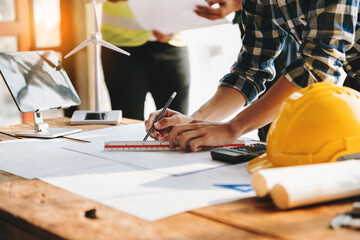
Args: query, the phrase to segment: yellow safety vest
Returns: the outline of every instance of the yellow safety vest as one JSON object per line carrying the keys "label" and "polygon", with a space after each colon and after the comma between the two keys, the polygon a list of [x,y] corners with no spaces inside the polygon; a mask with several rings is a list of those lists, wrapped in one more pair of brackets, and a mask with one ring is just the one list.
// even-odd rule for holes
{"label": "yellow safety vest", "polygon": [[[102,26],[101,30],[103,39],[116,46],[123,47],[133,47],[142,45],[146,43],[149,39],[152,34],[152,31],[143,30],[141,26],[137,22],[135,17],[127,1],[121,1],[114,3],[107,1],[103,3],[103,9]],[[176,35],[169,43],[175,46],[183,46],[184,44],[182,40]]]}
{"label": "yellow safety vest", "polygon": [[103,12],[102,27],[101,31],[104,39],[112,44],[117,46],[130,47],[142,45],[147,42],[151,35],[151,31],[143,30],[136,20],[134,14],[133,14],[127,1],[121,1],[114,3],[107,1],[103,5]]}

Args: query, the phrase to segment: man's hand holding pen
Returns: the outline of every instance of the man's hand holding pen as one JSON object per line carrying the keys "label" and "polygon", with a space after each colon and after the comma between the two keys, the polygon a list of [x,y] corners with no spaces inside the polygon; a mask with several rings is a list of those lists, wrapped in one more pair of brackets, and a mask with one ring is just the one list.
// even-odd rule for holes
{"label": "man's hand holding pen", "polygon": [[154,124],[155,129],[150,136],[156,140],[165,141],[167,140],[167,136],[172,129],[174,125],[179,124],[185,124],[189,123],[194,120],[192,117],[184,115],[176,111],[169,109],[166,110],[164,114],[162,119],[155,123],[154,122],[157,117],[160,113],[161,109],[150,114],[148,119],[145,122],[146,131],[149,131],[152,125]]}

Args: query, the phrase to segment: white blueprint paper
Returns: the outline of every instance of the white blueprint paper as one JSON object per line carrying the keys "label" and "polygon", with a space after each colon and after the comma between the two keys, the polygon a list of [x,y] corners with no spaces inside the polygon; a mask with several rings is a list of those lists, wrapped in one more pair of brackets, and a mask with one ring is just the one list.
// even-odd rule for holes
{"label": "white blueprint paper", "polygon": [[123,125],[111,127],[95,130],[84,132],[73,134],[68,137],[76,139],[88,141],[94,143],[102,143],[106,141],[142,141],[146,134],[146,131],[144,123],[139,123],[137,124]]}
{"label": "white blueprint paper", "polygon": [[194,153],[182,151],[163,151],[141,152],[143,151],[136,152],[134,151],[104,152],[104,143],[96,141],[93,143],[78,143],[65,146],[64,144],[64,148],[70,151],[81,152],[121,164],[133,167],[137,169],[150,170],[169,175],[183,175],[218,167],[226,165],[221,162],[213,161],[209,151],[200,152]]}
{"label": "white blueprint paper", "polygon": [[30,179],[37,178],[54,174],[64,173],[78,169],[84,169],[108,165],[112,163],[111,161],[94,156],[91,156],[76,152],[65,150],[60,147],[65,142],[70,142],[67,140],[31,139],[26,139],[24,140],[19,140],[0,142],[0,169],[19,176]]}
{"label": "white blueprint paper", "polygon": [[[210,152],[193,153],[178,151],[150,152],[103,152],[104,140],[138,140],[144,138],[145,132],[143,124],[125,125],[87,132],[70,136],[92,141],[92,143],[82,143],[66,140],[30,139],[2,142],[0,144],[0,169],[27,178],[38,178],[56,186],[123,211],[147,220],[153,221],[189,210],[216,204],[254,196],[250,183],[250,176],[246,170],[246,164],[229,166],[211,160]],[[240,188],[226,187],[230,185],[239,186]]]}
{"label": "white blueprint paper", "polygon": [[147,170],[151,170],[169,175],[183,175],[218,167],[225,165],[224,163],[213,161],[209,151],[200,152],[194,153],[182,151],[136,152],[127,151],[115,152],[104,152],[104,141],[128,141],[132,140],[137,141],[141,141],[146,134],[144,124],[140,124],[124,125],[107,128],[86,132],[70,135],[73,138],[90,141],[92,143],[76,143],[68,142],[63,146],[67,149],[79,152],[83,152],[89,154],[119,163],[125,164],[137,168]]}
{"label": "white blueprint paper", "polygon": [[[89,169],[71,172],[68,175],[60,174],[56,176],[41,178],[41,180],[56,186],[83,196],[152,222],[185,211],[254,196],[255,195],[250,186],[250,175],[246,170],[246,163],[234,166],[226,166],[194,174],[177,177],[161,175],[152,171],[135,171],[134,169],[120,165],[116,165],[93,169]],[[239,190],[218,186],[219,185],[240,185]]]}
{"label": "white blueprint paper", "polygon": [[157,30],[163,33],[177,33],[177,32],[189,29],[204,27],[226,23],[228,23],[227,19],[214,20],[209,20],[195,14],[194,10],[196,5],[209,6],[204,0],[130,0],[129,4],[139,24],[146,30]]}

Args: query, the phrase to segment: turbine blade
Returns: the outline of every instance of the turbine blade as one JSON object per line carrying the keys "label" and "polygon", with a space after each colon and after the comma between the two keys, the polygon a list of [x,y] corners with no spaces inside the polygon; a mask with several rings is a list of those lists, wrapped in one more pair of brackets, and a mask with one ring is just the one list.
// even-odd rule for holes
{"label": "turbine blade", "polygon": [[81,43],[76,47],[69,53],[63,58],[67,58],[80,50],[90,43],[93,40],[89,39],[87,39]]}
{"label": "turbine blade", "polygon": [[97,43],[99,43],[103,46],[105,47],[113,50],[128,56],[130,56],[130,53],[126,52],[128,51],[122,50],[122,49],[111,44],[103,40],[101,40]]}

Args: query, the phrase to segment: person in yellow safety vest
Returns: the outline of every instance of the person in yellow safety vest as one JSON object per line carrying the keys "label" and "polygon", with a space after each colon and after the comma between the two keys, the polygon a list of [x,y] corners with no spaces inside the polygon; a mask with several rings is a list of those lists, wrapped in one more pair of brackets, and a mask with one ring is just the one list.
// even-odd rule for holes
{"label": "person in yellow safety vest", "polygon": [[177,96],[172,103],[171,107],[177,111],[187,115],[188,107],[190,76],[189,64],[187,48],[179,40],[175,34],[163,34],[155,30],[151,31],[143,30],[137,22],[135,17],[131,10],[127,0],[108,0],[103,3],[103,15],[101,32],[104,40],[127,51],[132,55],[128,57],[106,48],[102,48],[102,61],[104,72],[105,80],[109,93],[113,110],[122,110],[123,117],[144,120],[144,103],[147,92],[150,92],[154,100],[157,110],[163,107],[171,94],[176,90]]}

